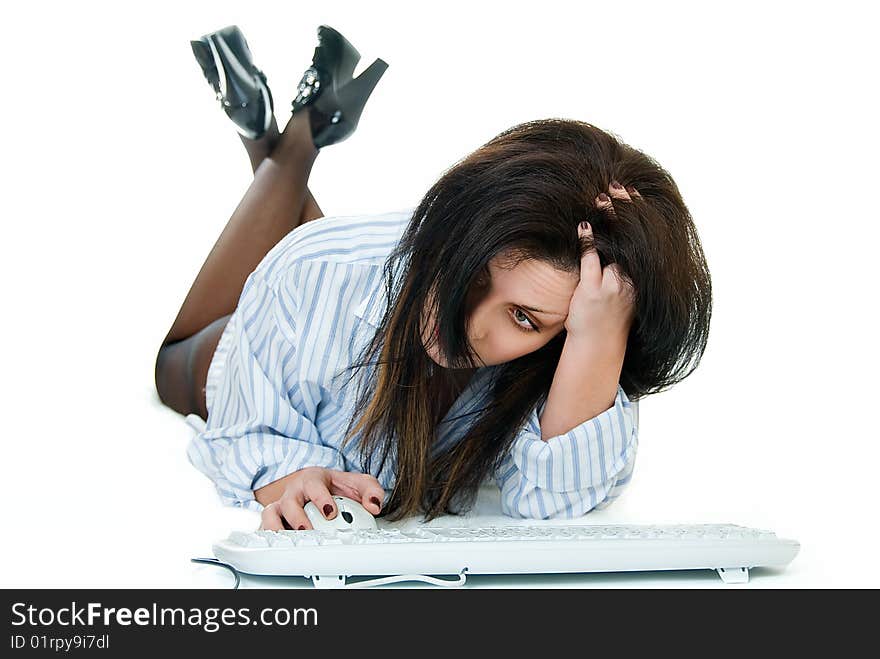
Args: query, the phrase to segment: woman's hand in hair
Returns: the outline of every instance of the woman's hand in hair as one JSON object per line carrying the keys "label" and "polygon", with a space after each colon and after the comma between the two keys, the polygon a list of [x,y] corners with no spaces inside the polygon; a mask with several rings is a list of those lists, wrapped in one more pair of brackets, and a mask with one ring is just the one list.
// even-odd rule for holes
{"label": "woman's hand in hair", "polygon": [[271,496],[270,488],[277,486],[284,487],[278,499],[266,505],[262,513],[260,530],[272,530],[276,531],[288,529],[304,530],[313,528],[304,510],[305,504],[309,501],[313,502],[326,519],[334,519],[339,512],[332,495],[341,495],[360,502],[369,513],[376,515],[380,512],[385,493],[384,489],[373,475],[334,470],[318,467],[309,467],[297,471],[254,492],[258,500],[264,500],[267,494]]}
{"label": "woman's hand in hair", "polygon": [[[634,300],[632,288],[622,277],[618,265],[612,263],[602,269],[597,250],[593,247],[582,256],[580,268],[580,281],[572,295],[565,327],[569,335],[580,336],[593,340],[626,340],[634,316]],[[614,203],[631,203],[632,199],[627,190],[612,181],[608,194],[602,193],[596,198],[596,205],[605,212],[610,221],[614,221]],[[592,228],[584,221],[578,226],[579,237],[592,237]],[[629,188],[634,196],[640,196],[634,188]]]}

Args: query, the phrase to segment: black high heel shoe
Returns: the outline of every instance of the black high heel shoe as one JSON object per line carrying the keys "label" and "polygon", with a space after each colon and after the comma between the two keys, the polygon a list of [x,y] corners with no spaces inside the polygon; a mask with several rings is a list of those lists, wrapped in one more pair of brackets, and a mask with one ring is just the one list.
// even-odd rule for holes
{"label": "black high heel shoe", "polygon": [[205,35],[198,40],[191,41],[192,50],[206,78],[214,90],[225,112],[236,125],[239,133],[250,139],[258,139],[264,135],[271,124],[273,113],[273,99],[264,74],[253,65],[251,54],[246,41],[240,29],[233,25]]}
{"label": "black high heel shoe", "polygon": [[352,78],[353,71],[360,58],[358,51],[336,30],[326,25],[320,25],[317,31],[319,44],[315,49],[311,66],[306,69],[297,89],[297,95],[292,104],[293,114],[309,106],[311,131],[315,147],[319,149],[345,140],[355,131],[366,102],[388,66],[386,62],[378,58],[356,78]]}

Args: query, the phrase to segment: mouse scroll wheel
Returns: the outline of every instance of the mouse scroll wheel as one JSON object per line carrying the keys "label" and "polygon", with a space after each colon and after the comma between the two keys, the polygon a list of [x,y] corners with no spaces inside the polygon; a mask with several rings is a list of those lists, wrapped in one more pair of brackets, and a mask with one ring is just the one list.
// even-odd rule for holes
{"label": "mouse scroll wheel", "polygon": [[351,513],[342,510],[341,514],[345,522],[349,523],[350,525],[353,521],[353,517]]}

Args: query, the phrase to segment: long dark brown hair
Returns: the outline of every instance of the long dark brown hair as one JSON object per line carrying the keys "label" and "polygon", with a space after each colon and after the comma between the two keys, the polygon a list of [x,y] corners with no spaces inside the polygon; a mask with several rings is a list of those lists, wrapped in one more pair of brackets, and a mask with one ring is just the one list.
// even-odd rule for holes
{"label": "long dark brown hair", "polygon": [[[346,431],[346,442],[361,430],[360,450],[364,470],[372,473],[374,461],[396,460],[396,483],[382,513],[392,520],[424,512],[426,519],[471,508],[480,484],[494,473],[534,407],[545,402],[565,340],[564,330],[538,350],[494,367],[487,403],[468,413],[475,416],[464,437],[442,453],[433,455],[439,387],[454,388],[451,371],[436,366],[421,342],[422,313],[431,299],[440,328],[439,343],[450,364],[475,369],[479,363],[466,335],[467,316],[489,289],[489,261],[503,252],[543,261],[558,269],[578,273],[583,252],[595,245],[602,266],[616,262],[635,292],[636,313],[630,330],[620,383],[631,401],[664,390],[685,378],[696,368],[706,347],[711,315],[711,279],[694,223],[671,175],[650,157],[589,123],[563,119],[534,120],[509,128],[444,172],[418,204],[408,227],[384,265],[385,313],[375,334],[351,369],[376,368],[372,377],[361,380],[355,411]],[[629,204],[615,204],[615,218],[609,218],[593,201],[613,180],[635,188],[641,196]],[[577,224],[585,219],[592,224],[594,239],[578,239]]]}

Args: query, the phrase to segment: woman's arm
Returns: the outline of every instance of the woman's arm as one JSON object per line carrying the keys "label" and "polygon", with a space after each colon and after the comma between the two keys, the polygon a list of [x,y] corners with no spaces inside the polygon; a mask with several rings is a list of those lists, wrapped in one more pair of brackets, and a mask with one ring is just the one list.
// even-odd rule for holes
{"label": "woman's arm", "polygon": [[[602,268],[597,250],[593,246],[584,253],[581,259],[579,283],[572,295],[565,323],[567,335],[541,420],[542,440],[558,435],[606,410],[612,405],[622,369],[628,337],[634,314],[634,298],[631,286],[623,281],[616,263]],[[592,241],[592,229],[588,222],[582,222],[578,229],[579,238]],[[611,204],[597,199],[598,204]]]}
{"label": "woman's arm", "polygon": [[[511,515],[541,518],[582,515],[603,502],[617,497],[619,485],[628,482],[634,464],[637,442],[634,412],[619,383],[633,312],[632,292],[623,282],[615,264],[602,268],[595,248],[590,248],[582,257],[579,283],[572,296],[565,324],[567,335],[544,408],[533,412],[531,419],[512,447],[511,456],[498,475],[504,511]],[[579,229],[580,238],[591,238],[590,224],[584,223]]]}
{"label": "woman's arm", "polygon": [[544,519],[579,517],[593,509],[602,507],[620,494],[624,485],[629,482],[634,466],[638,445],[638,429],[635,422],[634,404],[619,385],[612,407],[580,423],[567,432],[548,438],[541,428],[542,409],[538,404],[515,439],[510,450],[494,476],[501,491],[502,512],[513,517]]}
{"label": "woman's arm", "polygon": [[540,418],[541,437],[544,441],[569,431],[587,420],[613,407],[626,349],[626,336],[620,337],[615,336],[594,338],[578,334],[568,334],[556,369],[543,414]]}

